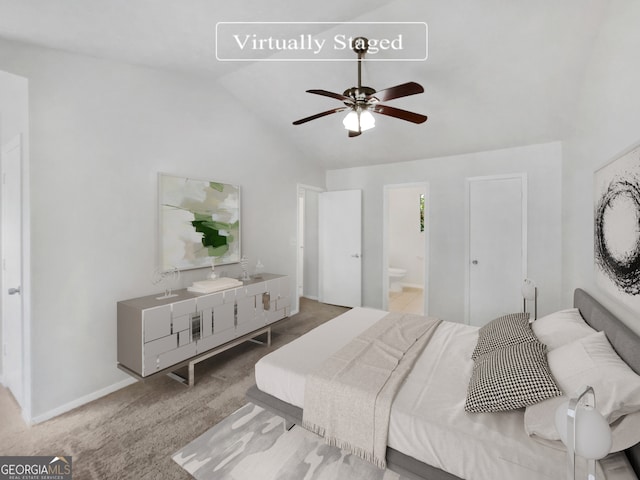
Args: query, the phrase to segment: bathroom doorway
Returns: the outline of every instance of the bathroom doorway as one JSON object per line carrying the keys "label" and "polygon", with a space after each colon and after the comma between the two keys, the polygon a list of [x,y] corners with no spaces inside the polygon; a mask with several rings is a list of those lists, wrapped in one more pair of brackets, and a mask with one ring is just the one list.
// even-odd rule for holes
{"label": "bathroom doorway", "polygon": [[418,314],[428,314],[429,210],[428,182],[390,185],[384,185],[383,258],[383,309]]}

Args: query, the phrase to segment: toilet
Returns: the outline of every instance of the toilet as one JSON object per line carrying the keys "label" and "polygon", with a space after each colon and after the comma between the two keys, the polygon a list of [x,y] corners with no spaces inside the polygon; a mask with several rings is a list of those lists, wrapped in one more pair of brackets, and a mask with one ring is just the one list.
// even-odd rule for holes
{"label": "toilet", "polygon": [[401,281],[407,275],[407,270],[400,268],[392,267],[388,267],[389,287],[389,292],[402,292],[403,290]]}

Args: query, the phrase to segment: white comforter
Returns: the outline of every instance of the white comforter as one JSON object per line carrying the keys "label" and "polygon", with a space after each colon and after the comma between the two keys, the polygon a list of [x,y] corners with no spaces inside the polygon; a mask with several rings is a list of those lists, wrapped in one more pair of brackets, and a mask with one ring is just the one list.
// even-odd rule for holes
{"label": "white comforter", "polygon": [[[524,429],[524,410],[493,414],[472,414],[464,411],[465,396],[473,365],[470,356],[477,340],[477,328],[450,322],[442,322],[400,389],[392,406],[388,439],[389,446],[407,455],[468,480],[503,479],[532,480],[565,478],[566,474],[566,453],[541,444],[528,437]],[[304,408],[305,374],[314,369],[326,358],[388,312],[357,307],[262,358],[255,366],[256,382],[259,389],[286,402]],[[597,478],[635,478],[623,476],[605,476],[601,470]]]}
{"label": "white comforter", "polygon": [[392,407],[389,437],[389,445],[399,451],[465,479],[562,479],[566,474],[566,457],[564,452],[544,446],[529,438],[524,429],[524,410],[507,412],[476,414],[465,412],[464,406],[467,389],[473,366],[470,356],[477,341],[477,328],[445,321],[434,334],[430,343],[416,363],[397,396]]}

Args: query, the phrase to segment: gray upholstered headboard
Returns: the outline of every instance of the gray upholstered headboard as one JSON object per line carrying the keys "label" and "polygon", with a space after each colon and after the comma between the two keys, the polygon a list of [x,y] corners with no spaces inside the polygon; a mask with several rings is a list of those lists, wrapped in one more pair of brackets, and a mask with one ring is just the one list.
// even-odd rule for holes
{"label": "gray upholstered headboard", "polygon": [[[578,308],[585,321],[595,329],[600,331],[604,331],[609,341],[618,354],[636,373],[640,374],[640,337],[586,292],[581,289],[576,289],[574,293],[574,306]],[[640,477],[640,443],[626,450],[627,456],[637,476]]]}
{"label": "gray upholstered headboard", "polygon": [[595,329],[599,331],[604,331],[608,339],[618,354],[636,373],[640,374],[640,337],[586,292],[579,288],[574,291],[574,306],[578,308],[585,321]]}

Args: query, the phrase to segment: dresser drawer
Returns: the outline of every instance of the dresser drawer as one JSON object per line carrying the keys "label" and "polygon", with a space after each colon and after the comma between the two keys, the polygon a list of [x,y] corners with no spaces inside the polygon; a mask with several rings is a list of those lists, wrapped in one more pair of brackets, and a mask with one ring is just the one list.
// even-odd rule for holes
{"label": "dresser drawer", "polygon": [[196,299],[197,310],[202,310],[209,309],[215,306],[222,304],[224,299],[224,295],[221,291],[220,293],[209,294],[201,296]]}
{"label": "dresser drawer", "polygon": [[249,296],[254,296],[266,292],[266,287],[265,282],[258,282],[260,283],[251,284],[246,287],[246,294]]}
{"label": "dresser drawer", "polygon": [[144,343],[149,342],[162,337],[165,337],[171,334],[171,305],[163,305],[163,306],[147,309],[142,312],[143,319],[144,339]]}
{"label": "dresser drawer", "polygon": [[235,325],[235,317],[234,313],[235,309],[235,303],[225,303],[225,304],[214,307],[213,312],[213,333],[214,335],[218,333],[229,329],[233,329]]}
{"label": "dresser drawer", "polygon": [[289,307],[291,303],[290,298],[291,297],[281,297],[276,300],[276,310],[281,310],[285,308],[285,307]]}
{"label": "dresser drawer", "polygon": [[224,344],[236,338],[237,335],[235,329],[229,329],[202,339],[197,342],[197,353],[199,354],[207,352],[207,351]]}
{"label": "dresser drawer", "polygon": [[174,318],[183,316],[188,315],[196,311],[196,298],[173,303],[172,306],[172,314]]}
{"label": "dresser drawer", "polygon": [[188,329],[190,328],[190,315],[184,315],[182,316],[173,318],[173,326],[172,331],[173,333]]}
{"label": "dresser drawer", "polygon": [[196,355],[197,352],[195,343],[189,343],[189,344],[161,354],[156,356],[155,358],[151,358],[151,365],[155,364],[156,370],[161,370],[172,366]]}
{"label": "dresser drawer", "polygon": [[147,356],[157,355],[173,349],[177,348],[178,344],[177,334],[173,334],[168,336],[145,343],[144,348],[144,354]]}

